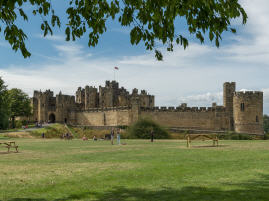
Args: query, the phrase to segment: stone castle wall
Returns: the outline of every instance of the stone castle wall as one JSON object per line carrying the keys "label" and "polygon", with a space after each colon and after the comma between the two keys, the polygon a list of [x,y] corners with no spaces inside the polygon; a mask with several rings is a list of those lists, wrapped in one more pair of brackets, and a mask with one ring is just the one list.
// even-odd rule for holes
{"label": "stone castle wall", "polygon": [[70,123],[74,125],[93,126],[110,126],[125,125],[129,125],[131,122],[130,113],[130,109],[126,107],[120,107],[122,108],[117,108],[97,109],[99,108],[89,110],[87,111],[75,111],[71,112],[70,119]]}
{"label": "stone castle wall", "polygon": [[[170,127],[184,128],[188,129],[207,130],[216,130],[216,131],[229,129],[229,118],[226,113],[225,109],[223,107],[209,108],[171,108],[173,107],[167,108],[164,107],[160,108],[155,107],[154,109],[150,108],[143,108],[139,109],[137,106],[137,111],[134,111],[136,107],[132,108],[117,108],[95,109],[90,110],[81,112],[82,111],[77,111],[73,112],[73,119],[70,123],[75,125],[94,126],[107,126],[128,125],[132,124],[140,118],[149,118],[153,120],[163,126]],[[133,114],[137,113],[137,115]]]}
{"label": "stone castle wall", "polygon": [[210,108],[202,107],[187,107],[186,102],[179,107],[155,107],[154,96],[150,95],[143,89],[139,94],[137,89],[133,89],[132,94],[122,87],[120,88],[116,81],[111,82],[107,81],[105,87],[99,87],[99,89],[92,87],[78,88],[76,96],[62,95],[61,91],[55,98],[50,90],[43,92],[35,91],[32,99],[33,113],[33,120],[41,122],[51,121],[49,122],[69,123],[74,125],[95,126],[107,126],[130,125],[135,122],[140,118],[150,118],[163,126],[199,130],[208,130],[221,131],[225,130],[235,131],[239,133],[252,133],[263,134],[263,92],[235,92],[236,83],[232,82],[226,82],[223,86],[223,106],[217,106],[214,102]]}
{"label": "stone castle wall", "polygon": [[229,118],[224,108],[223,107],[211,108],[195,108],[197,107],[191,108],[171,108],[173,107],[167,108],[163,107],[159,109],[155,108],[154,110],[141,110],[141,118],[149,118],[153,120],[163,126],[170,127],[184,128],[188,129],[207,130],[229,130]]}

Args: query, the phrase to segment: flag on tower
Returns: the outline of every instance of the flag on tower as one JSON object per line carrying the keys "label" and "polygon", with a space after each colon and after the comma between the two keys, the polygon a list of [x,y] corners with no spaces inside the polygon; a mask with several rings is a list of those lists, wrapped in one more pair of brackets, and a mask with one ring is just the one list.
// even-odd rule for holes
{"label": "flag on tower", "polygon": [[114,69],[119,70],[119,68],[118,67],[114,67]]}

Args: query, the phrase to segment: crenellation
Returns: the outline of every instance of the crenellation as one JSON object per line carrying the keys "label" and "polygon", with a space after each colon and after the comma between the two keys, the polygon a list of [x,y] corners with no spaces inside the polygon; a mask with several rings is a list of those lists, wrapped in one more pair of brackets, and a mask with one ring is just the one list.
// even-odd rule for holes
{"label": "crenellation", "polygon": [[242,97],[249,98],[247,97],[256,98],[254,97],[258,98],[263,97],[263,92],[257,91],[239,91],[241,92],[236,92],[235,91],[234,96],[241,98],[239,97]]}
{"label": "crenellation", "polygon": [[188,107],[187,103],[183,103],[177,107],[170,106],[168,107],[163,106],[161,107],[155,106],[155,96],[148,94],[147,90],[142,90],[138,94],[138,89],[134,88],[130,94],[124,87],[120,87],[116,81],[106,81],[105,86],[101,86],[97,87],[86,85],[85,88],[79,87],[74,96],[65,95],[60,93],[54,97],[53,92],[49,90],[43,92],[39,91],[35,91],[31,100],[33,111],[33,120],[42,122],[46,121],[71,123],[77,125],[103,126],[130,125],[140,118],[149,117],[164,126],[169,127],[173,127],[196,128],[208,130],[230,130],[238,132],[262,134],[263,130],[263,124],[262,120],[263,116],[263,92],[255,91],[235,92],[236,82],[227,82],[223,84],[223,106],[216,103],[212,103],[212,107]]}

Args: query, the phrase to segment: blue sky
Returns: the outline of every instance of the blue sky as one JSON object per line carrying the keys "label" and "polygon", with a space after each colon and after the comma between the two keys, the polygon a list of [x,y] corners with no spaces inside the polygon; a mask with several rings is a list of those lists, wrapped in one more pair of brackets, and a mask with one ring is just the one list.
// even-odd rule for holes
{"label": "blue sky", "polygon": [[[34,90],[40,90],[50,89],[57,93],[61,90],[63,93],[73,95],[79,86],[91,85],[95,86],[104,85],[105,80],[113,80],[113,67],[117,65],[120,69],[116,75],[116,80],[123,86],[129,90],[133,88],[145,89],[151,94],[155,94],[156,106],[176,106],[183,102],[187,102],[191,106],[210,106],[213,101],[222,104],[222,86],[225,81],[237,81],[237,90],[264,90],[264,112],[269,114],[269,47],[269,0],[245,0],[241,2],[249,17],[247,25],[241,26],[238,22],[234,22],[238,30],[237,34],[226,33],[219,49],[208,43],[202,45],[190,36],[190,46],[185,50],[178,45],[173,53],[164,52],[164,62],[156,61],[152,52],[147,52],[142,45],[134,46],[130,44],[129,32],[130,28],[123,28],[113,21],[109,23],[107,31],[100,39],[99,45],[95,48],[87,48],[87,36],[75,42],[65,42],[63,26],[60,30],[56,29],[54,36],[43,38],[40,29],[40,17],[31,18],[28,23],[19,22],[28,33],[28,39],[27,44],[32,54],[31,58],[25,60],[19,52],[15,54],[3,39],[3,34],[0,38],[0,75],[11,88],[16,87],[21,88],[31,96]],[[64,18],[64,11],[61,4],[62,1],[53,1],[53,5],[59,15]],[[178,24],[177,29],[184,31],[184,24]]]}

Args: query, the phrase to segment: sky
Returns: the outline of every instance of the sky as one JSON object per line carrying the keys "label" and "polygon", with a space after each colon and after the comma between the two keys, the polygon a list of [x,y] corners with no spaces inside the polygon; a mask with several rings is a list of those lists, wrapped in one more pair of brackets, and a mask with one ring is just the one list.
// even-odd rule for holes
{"label": "sky", "polygon": [[[57,94],[61,90],[63,94],[74,95],[78,87],[105,85],[106,80],[114,80],[114,65],[120,68],[115,74],[115,78],[119,83],[130,91],[134,88],[146,89],[148,93],[155,95],[155,102],[157,106],[177,106],[184,102],[191,106],[211,106],[213,101],[222,106],[222,87],[224,82],[237,82],[236,91],[245,90],[264,91],[264,113],[269,114],[269,26],[269,0],[242,0],[241,3],[248,15],[248,21],[246,25],[242,25],[237,21],[233,22],[237,29],[237,34],[224,33],[220,48],[216,48],[212,43],[201,44],[191,36],[186,35],[190,43],[189,47],[185,50],[180,46],[176,46],[173,53],[163,50],[164,61],[156,61],[153,52],[146,51],[143,45],[131,46],[129,32],[132,27],[120,27],[117,22],[108,22],[107,32],[102,35],[97,47],[90,49],[87,45],[87,36],[74,42],[66,42],[63,28],[54,30],[54,36],[43,37],[40,28],[41,19],[37,17],[30,19],[28,23],[19,22],[28,35],[27,46],[32,54],[30,58],[24,59],[20,52],[14,53],[8,44],[3,38],[3,33],[0,34],[0,75],[9,88],[22,88],[31,98],[34,90],[42,90],[51,89]],[[62,1],[52,1],[57,14],[63,19],[65,15]],[[178,30],[186,34],[184,23],[176,25]]]}

